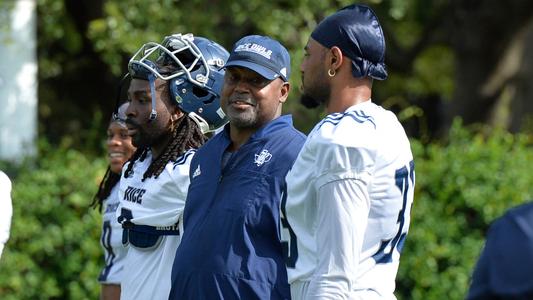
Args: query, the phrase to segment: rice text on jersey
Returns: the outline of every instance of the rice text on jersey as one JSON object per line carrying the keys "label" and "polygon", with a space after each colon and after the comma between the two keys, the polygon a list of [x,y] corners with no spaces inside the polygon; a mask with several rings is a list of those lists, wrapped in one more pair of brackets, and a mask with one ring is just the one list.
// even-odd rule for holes
{"label": "rice text on jersey", "polygon": [[129,186],[128,186],[124,194],[124,200],[135,203],[142,204],[142,196],[145,194],[146,190],[144,189],[136,188]]}

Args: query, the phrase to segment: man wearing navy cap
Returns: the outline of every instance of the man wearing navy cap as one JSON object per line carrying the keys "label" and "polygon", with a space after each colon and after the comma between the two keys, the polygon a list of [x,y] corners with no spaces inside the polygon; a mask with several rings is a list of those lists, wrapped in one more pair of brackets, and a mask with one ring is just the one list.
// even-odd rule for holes
{"label": "man wearing navy cap", "polygon": [[287,50],[278,42],[268,37],[254,35],[244,37],[236,43],[225,66],[226,70],[220,105],[230,120],[223,131],[211,138],[194,156],[190,170],[191,181],[184,213],[184,233],[175,257],[172,273],[172,286],[169,299],[290,299],[290,292],[279,233],[279,210],[281,199],[286,193],[285,178],[305,140],[305,136],[293,127],[290,115],[281,116],[282,105],[286,100],[289,93],[290,59]]}
{"label": "man wearing navy cap", "polygon": [[292,299],[394,299],[395,279],[399,264],[400,254],[408,231],[415,179],[413,158],[405,131],[394,114],[377,105],[371,99],[373,79],[382,80],[388,77],[384,63],[385,45],[383,33],[377,17],[369,7],[362,5],[353,5],[344,8],[322,21],[312,33],[305,48],[305,56],[301,66],[303,91],[302,104],[308,107],[324,105],[328,115],[314,127],[286,179],[287,198],[282,205],[282,240],[286,242],[285,254]]}

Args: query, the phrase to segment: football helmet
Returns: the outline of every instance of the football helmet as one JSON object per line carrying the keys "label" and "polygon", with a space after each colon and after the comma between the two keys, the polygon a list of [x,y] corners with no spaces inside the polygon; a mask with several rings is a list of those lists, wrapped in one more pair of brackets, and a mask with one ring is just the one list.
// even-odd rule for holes
{"label": "football helmet", "polygon": [[228,52],[220,45],[206,38],[194,36],[190,34],[175,34],[168,36],[160,43],[149,42],[143,45],[129,61],[128,70],[131,77],[149,80],[152,94],[152,112],[150,119],[156,119],[155,104],[155,77],[169,82],[170,96],[180,109],[189,115],[198,125],[204,133],[213,131],[227,123],[228,119],[220,106],[220,94],[223,86],[224,76],[224,66],[229,56]]}

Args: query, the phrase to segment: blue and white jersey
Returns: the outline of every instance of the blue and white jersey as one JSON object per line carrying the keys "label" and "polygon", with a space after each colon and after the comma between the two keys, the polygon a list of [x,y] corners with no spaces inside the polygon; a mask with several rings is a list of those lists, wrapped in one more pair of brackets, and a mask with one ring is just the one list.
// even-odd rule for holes
{"label": "blue and white jersey", "polygon": [[191,149],[178,158],[175,162],[169,162],[163,171],[157,178],[151,177],[142,181],[143,175],[150,165],[153,159],[150,150],[143,161],[137,160],[132,169],[134,173],[127,178],[123,175],[130,162],[125,164],[120,182],[119,196],[121,200],[116,214],[117,218],[121,215],[123,209],[130,210],[132,218],[129,220],[136,225],[163,226],[171,226],[177,223],[179,218],[183,214],[188,187],[190,183],[189,176],[189,170],[190,162],[196,150]]}
{"label": "blue and white jersey", "polygon": [[[128,164],[123,167],[123,174],[121,178],[119,191],[120,203],[116,216],[124,216],[136,225],[145,225],[157,227],[174,227],[181,219],[190,182],[189,177],[189,171],[191,160],[196,150],[189,150],[178,158],[175,162],[168,162],[163,171],[157,178],[151,177],[142,181],[143,175],[150,165],[153,158],[150,152],[143,161],[137,160],[132,169],[134,173],[125,179],[124,174]],[[148,249],[135,247],[131,241],[125,261],[124,276],[121,289],[121,299],[136,300],[150,299],[155,300],[167,300],[170,292],[171,274],[175,254],[181,239],[181,235],[162,235],[154,245]]]}
{"label": "blue and white jersey", "polygon": [[122,273],[124,266],[124,258],[127,252],[127,247],[123,246],[122,241],[122,226],[117,222],[116,211],[119,204],[119,200],[118,193],[119,187],[118,183],[112,188],[110,195],[103,202],[103,209],[104,207],[102,218],[103,224],[101,237],[100,241],[101,245],[104,250],[105,266],[101,271],[98,279],[100,283],[111,284],[116,284],[120,285],[122,280]]}
{"label": "blue and white jersey", "polygon": [[331,114],[317,124],[309,136],[292,169],[286,177],[288,195],[282,204],[282,239],[286,242],[287,268],[293,299],[314,299],[328,296],[337,299],[394,299],[395,279],[399,264],[400,255],[409,226],[414,186],[414,165],[409,141],[404,130],[395,115],[369,101],[348,108],[345,112]]}

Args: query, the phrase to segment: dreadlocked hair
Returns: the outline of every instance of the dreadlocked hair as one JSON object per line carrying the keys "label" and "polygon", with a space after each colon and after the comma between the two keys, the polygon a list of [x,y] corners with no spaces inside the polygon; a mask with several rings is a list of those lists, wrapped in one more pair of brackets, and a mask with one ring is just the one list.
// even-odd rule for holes
{"label": "dreadlocked hair", "polygon": [[[177,124],[172,132],[172,138],[170,142],[166,147],[162,154],[155,158],[143,175],[142,181],[151,177],[157,178],[161,174],[168,162],[174,161],[187,151],[191,149],[196,149],[203,145],[207,139],[207,138],[201,131],[199,127],[191,118],[185,115],[179,119]],[[124,174],[125,178],[130,177],[133,173],[132,167],[137,160],[144,161],[148,152],[148,148],[145,147],[140,149],[138,148],[132,157]]]}
{"label": "dreadlocked hair", "polygon": [[94,195],[92,203],[91,202],[90,207],[97,209],[100,213],[102,210],[103,201],[109,197],[113,188],[119,182],[121,175],[115,173],[111,171],[110,167],[108,167],[104,176],[104,177],[100,183],[99,188],[96,194]]}

